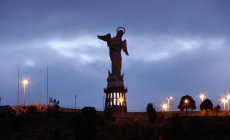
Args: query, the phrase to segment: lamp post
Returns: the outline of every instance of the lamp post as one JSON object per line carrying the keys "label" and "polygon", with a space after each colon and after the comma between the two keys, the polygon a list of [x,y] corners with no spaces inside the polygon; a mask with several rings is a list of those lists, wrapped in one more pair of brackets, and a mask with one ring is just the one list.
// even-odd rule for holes
{"label": "lamp post", "polygon": [[25,105],[25,88],[28,83],[29,83],[28,80],[24,79],[23,81],[24,89],[24,107]]}
{"label": "lamp post", "polygon": [[76,93],[75,95],[75,112],[76,110]]}
{"label": "lamp post", "polygon": [[167,105],[168,104],[163,104],[162,107],[166,113],[167,107],[168,109]]}
{"label": "lamp post", "polygon": [[188,99],[184,99],[186,100],[184,101],[186,105],[186,118],[187,116],[188,103],[189,102]]}
{"label": "lamp post", "polygon": [[229,105],[230,95],[228,93],[227,97],[228,107],[228,112],[229,110]]}
{"label": "lamp post", "polygon": [[174,99],[173,98],[172,96],[166,98],[168,101],[168,111],[170,111],[170,100]]}
{"label": "lamp post", "polygon": [[227,102],[226,99],[224,99],[223,97],[222,102],[224,105],[224,111],[225,109],[225,103]]}
{"label": "lamp post", "polygon": [[203,94],[201,94],[200,97],[202,101],[203,102],[205,95]]}

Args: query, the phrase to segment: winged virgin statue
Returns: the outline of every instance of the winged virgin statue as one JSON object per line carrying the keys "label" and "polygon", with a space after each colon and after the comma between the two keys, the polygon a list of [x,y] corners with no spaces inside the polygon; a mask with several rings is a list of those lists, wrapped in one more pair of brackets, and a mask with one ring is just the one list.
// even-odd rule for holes
{"label": "winged virgin statue", "polygon": [[128,54],[129,56],[128,50],[127,52],[126,40],[123,40],[122,42],[122,37],[125,33],[125,28],[123,27],[118,27],[116,31],[117,31],[117,33],[115,37],[111,38],[111,34],[109,33],[103,36],[99,36],[99,34],[97,37],[102,40],[107,42],[107,46],[109,47],[109,53],[111,61],[112,73],[113,74],[117,75],[121,75],[122,59],[121,54],[121,50],[123,50],[127,56]]}

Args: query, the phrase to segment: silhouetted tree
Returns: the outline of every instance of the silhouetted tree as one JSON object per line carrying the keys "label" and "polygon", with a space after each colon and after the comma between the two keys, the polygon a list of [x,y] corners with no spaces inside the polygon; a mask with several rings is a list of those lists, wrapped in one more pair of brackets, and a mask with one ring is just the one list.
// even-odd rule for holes
{"label": "silhouetted tree", "polygon": [[[196,109],[195,102],[191,96],[187,95],[186,95],[182,97],[180,103],[178,107],[179,110],[183,111],[185,109],[191,109],[192,110]],[[185,103],[185,100],[188,100],[188,103]]]}
{"label": "silhouetted tree", "polygon": [[200,108],[200,110],[206,110],[206,115],[208,115],[208,110],[213,108],[213,105],[210,99],[206,99],[201,103]]}
{"label": "silhouetted tree", "polygon": [[96,117],[96,109],[93,107],[84,107],[81,112],[81,113],[85,118],[92,119]]}
{"label": "silhouetted tree", "polygon": [[146,110],[148,114],[149,121],[150,123],[154,123],[157,117],[157,114],[155,108],[154,108],[152,103],[148,103]]}

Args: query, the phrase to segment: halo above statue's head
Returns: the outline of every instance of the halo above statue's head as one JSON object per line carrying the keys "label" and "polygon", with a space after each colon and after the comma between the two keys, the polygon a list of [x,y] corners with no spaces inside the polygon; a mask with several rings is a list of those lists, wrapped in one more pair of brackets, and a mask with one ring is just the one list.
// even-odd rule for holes
{"label": "halo above statue's head", "polygon": [[123,31],[123,34],[125,34],[125,28],[123,27],[118,27],[116,31],[118,32],[119,30]]}

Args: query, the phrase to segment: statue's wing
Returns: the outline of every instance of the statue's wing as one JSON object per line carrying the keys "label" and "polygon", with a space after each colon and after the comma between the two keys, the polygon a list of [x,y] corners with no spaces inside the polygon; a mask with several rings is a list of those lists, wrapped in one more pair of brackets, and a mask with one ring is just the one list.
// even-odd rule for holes
{"label": "statue's wing", "polygon": [[111,38],[111,34],[109,33],[103,36],[99,36],[99,34],[97,37],[102,40],[108,42],[110,42]]}
{"label": "statue's wing", "polygon": [[123,51],[127,54],[125,55],[129,55],[129,54],[127,50],[127,44],[125,39],[123,42],[122,40],[122,47]]}

